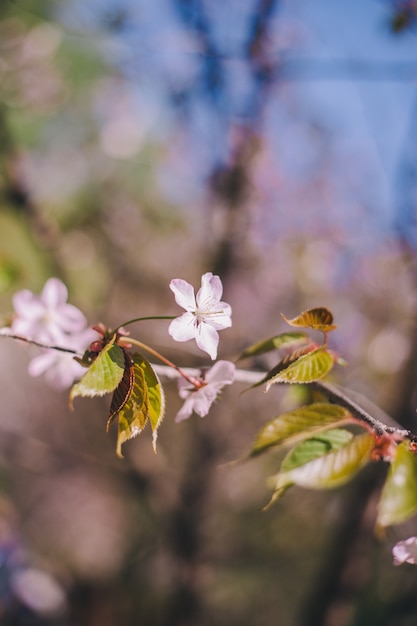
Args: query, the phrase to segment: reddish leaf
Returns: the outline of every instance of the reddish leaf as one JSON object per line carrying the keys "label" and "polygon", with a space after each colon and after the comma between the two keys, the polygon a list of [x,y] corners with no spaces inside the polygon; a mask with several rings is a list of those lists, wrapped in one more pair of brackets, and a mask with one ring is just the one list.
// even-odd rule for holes
{"label": "reddish leaf", "polygon": [[124,350],[125,367],[122,379],[115,391],[112,398],[107,425],[107,432],[108,432],[114,419],[119,411],[122,409],[128,400],[132,391],[134,382],[134,372],[133,363],[127,352]]}
{"label": "reddish leaf", "polygon": [[282,313],[282,316],[287,323],[295,327],[303,327],[310,328],[314,330],[319,330],[326,333],[331,331],[337,328],[337,326],[333,324],[333,315],[330,310],[324,307],[317,307],[305,311],[298,316],[290,320],[288,319]]}

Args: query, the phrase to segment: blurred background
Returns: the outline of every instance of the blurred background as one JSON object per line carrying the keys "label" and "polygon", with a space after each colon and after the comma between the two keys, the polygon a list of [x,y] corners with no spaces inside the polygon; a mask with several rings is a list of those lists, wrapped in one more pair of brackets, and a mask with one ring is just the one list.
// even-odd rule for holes
{"label": "blurred background", "polygon": [[[306,308],[322,305],[331,308],[339,328],[332,336],[332,345],[350,364],[332,372],[332,380],[365,395],[407,428],[416,429],[417,331],[417,4],[412,0],[354,0],[344,3],[313,0],[0,0],[0,305],[4,323],[12,309],[12,293],[25,287],[39,293],[47,277],[58,276],[69,286],[70,302],[83,309],[90,322],[115,326],[136,316],[179,314],[167,283],[178,276],[198,287],[201,274],[209,270],[222,276],[225,300],[233,306],[233,328],[221,334],[219,358],[233,359],[248,345],[286,329],[280,313],[292,318]],[[386,468],[377,464],[337,491],[318,494],[295,488],[270,510],[261,512],[269,497],[265,479],[278,468],[279,453],[238,465],[226,465],[247,452],[262,423],[303,400],[297,391],[254,389],[241,397],[242,384],[227,388],[209,416],[173,424],[180,403],[174,381],[165,384],[169,404],[154,455],[149,431],[124,446],[125,460],[115,457],[115,433],[104,433],[109,399],[77,400],[71,414],[66,395],[27,375],[27,363],[38,349],[1,339],[0,488],[0,623],[6,626],[245,626],[410,626],[417,621],[416,567],[392,567],[392,543],[416,533],[415,522],[389,530],[385,541],[377,540],[373,531],[378,493]],[[165,321],[149,321],[131,328],[133,333],[182,365],[201,367],[209,362],[191,343],[172,345]],[[273,356],[247,366],[272,367]]]}

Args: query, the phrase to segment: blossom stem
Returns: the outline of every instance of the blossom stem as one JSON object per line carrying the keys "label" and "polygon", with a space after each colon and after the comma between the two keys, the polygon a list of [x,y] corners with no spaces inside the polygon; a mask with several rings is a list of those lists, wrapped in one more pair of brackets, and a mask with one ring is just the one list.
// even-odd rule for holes
{"label": "blossom stem", "polygon": [[128,344],[132,344],[136,346],[145,350],[164,363],[170,368],[173,368],[177,373],[179,375],[185,379],[193,385],[193,387],[198,388],[202,386],[198,377],[198,372],[195,376],[185,372],[185,371],[154,349],[138,340],[127,337],[123,337],[118,340],[119,345]]}
{"label": "blossom stem", "polygon": [[113,332],[115,333],[123,327],[124,327],[133,323],[141,321],[156,320],[170,320],[175,319],[176,316],[143,316],[145,317],[140,317],[134,318],[121,324],[115,328]]}

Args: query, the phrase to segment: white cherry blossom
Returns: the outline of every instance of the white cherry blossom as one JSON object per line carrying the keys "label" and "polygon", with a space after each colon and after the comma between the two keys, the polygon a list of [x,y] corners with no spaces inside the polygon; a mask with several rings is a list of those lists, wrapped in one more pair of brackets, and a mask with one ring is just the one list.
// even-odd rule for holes
{"label": "white cherry blossom", "polygon": [[184,379],[179,379],[179,394],[181,398],[185,399],[183,406],[177,414],[175,422],[179,422],[190,417],[193,411],[202,417],[207,415],[213,402],[215,401],[223,387],[233,383],[235,376],[235,365],[230,361],[219,360],[205,374],[204,378],[201,380],[202,386],[198,388],[192,387],[190,383]]}
{"label": "white cherry blossom", "polygon": [[198,347],[209,354],[212,359],[216,360],[219,339],[218,331],[232,326],[230,305],[221,300],[223,289],[221,278],[209,272],[202,275],[201,286],[195,297],[193,286],[181,279],[172,279],[169,285],[174,294],[177,304],[186,310],[184,314],[172,321],[169,327],[169,333],[174,340],[181,342],[195,339]]}

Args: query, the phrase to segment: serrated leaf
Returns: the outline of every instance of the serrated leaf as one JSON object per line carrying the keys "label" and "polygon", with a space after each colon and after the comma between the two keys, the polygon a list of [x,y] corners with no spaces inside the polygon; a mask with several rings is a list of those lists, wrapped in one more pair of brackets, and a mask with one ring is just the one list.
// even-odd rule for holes
{"label": "serrated leaf", "polygon": [[322,378],[331,370],[334,364],[333,358],[325,348],[318,348],[302,356],[285,368],[267,380],[266,391],[268,391],[271,385],[277,383],[293,383],[304,384],[313,382]]}
{"label": "serrated leaf", "polygon": [[290,332],[286,333],[283,333],[257,343],[249,347],[240,355],[239,360],[246,358],[263,354],[276,349],[285,348],[308,342],[309,338],[304,333],[296,332]]}
{"label": "serrated leaf", "polygon": [[[110,416],[109,425],[116,415],[118,415],[118,434],[116,452],[122,458],[121,447],[126,441],[138,435],[145,427],[149,419],[153,434],[153,446],[156,451],[157,432],[164,415],[165,404],[163,390],[158,378],[149,362],[141,354],[134,354],[130,359],[130,366],[129,371],[133,382],[131,387],[126,375],[126,389],[119,396],[124,399],[122,405],[118,412]],[[126,391],[126,396],[122,395]]]}
{"label": "serrated leaf", "polygon": [[397,447],[395,456],[391,464],[378,506],[378,510],[377,527],[384,527],[399,524],[405,521],[417,512],[417,459],[415,453],[410,450],[407,443],[403,442]]}
{"label": "serrated leaf", "polygon": [[318,348],[317,344],[310,343],[306,346],[304,346],[295,350],[289,354],[285,355],[278,364],[271,369],[262,379],[252,385],[251,388],[257,387],[267,382],[273,378],[278,374],[289,367],[293,363],[297,361],[300,357],[312,352]]}
{"label": "serrated leaf", "polygon": [[121,347],[114,343],[116,337],[113,337],[111,341],[103,348],[80,381],[73,385],[70,392],[69,401],[71,407],[74,399],[79,396],[86,397],[91,397],[102,396],[115,390],[123,378],[125,367],[124,351]]}
{"label": "serrated leaf", "polygon": [[337,328],[337,326],[333,324],[333,315],[330,310],[324,307],[317,307],[305,311],[298,316],[290,320],[288,319],[282,313],[282,316],[287,323],[295,327],[303,327],[310,328],[314,330],[319,330],[326,333],[331,331]]}
{"label": "serrated leaf", "polygon": [[327,454],[289,471],[279,473],[270,480],[275,490],[279,490],[289,485],[295,485],[315,489],[326,489],[338,487],[348,481],[370,460],[370,455],[375,442],[369,432],[355,437],[346,445],[340,449]]}
{"label": "serrated leaf", "polygon": [[133,358],[132,366],[133,376],[133,385],[129,396],[118,414],[118,434],[117,439],[116,452],[119,457],[123,457],[121,450],[123,443],[137,436],[144,428],[147,422],[149,413],[148,408],[148,391],[144,372],[140,364],[136,363]]}
{"label": "serrated leaf", "polygon": [[251,452],[252,456],[260,453],[273,446],[284,445],[292,445],[310,437],[314,434],[327,430],[331,426],[340,425],[350,421],[352,417],[348,410],[338,405],[323,402],[311,404],[307,406],[303,406],[281,415],[268,422],[259,432],[256,440]]}
{"label": "serrated leaf", "polygon": [[165,399],[163,389],[157,376],[154,370],[149,362],[139,354],[135,354],[133,358],[135,363],[139,365],[143,371],[148,393],[148,414],[153,434],[153,445],[155,452],[156,450],[157,431],[164,417],[165,405]]}
{"label": "serrated leaf", "polygon": [[287,472],[323,456],[335,450],[339,450],[349,442],[354,437],[351,432],[344,429],[332,429],[315,436],[300,443],[288,453],[281,463],[281,472]]}

